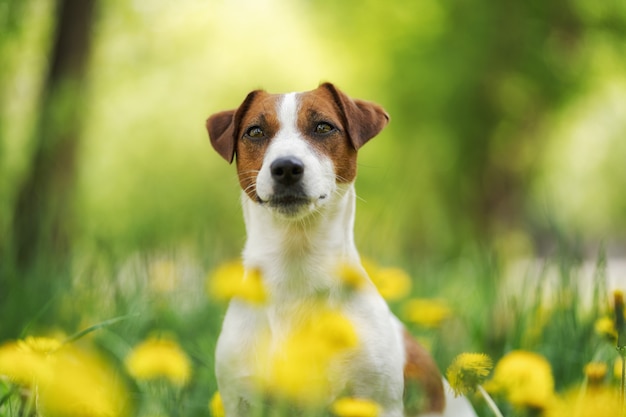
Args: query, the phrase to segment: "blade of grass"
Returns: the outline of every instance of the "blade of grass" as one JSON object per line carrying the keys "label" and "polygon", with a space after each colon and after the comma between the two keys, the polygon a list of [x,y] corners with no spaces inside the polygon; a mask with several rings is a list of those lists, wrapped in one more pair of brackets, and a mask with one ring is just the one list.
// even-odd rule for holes
{"label": "blade of grass", "polygon": [[93,325],[74,334],[70,336],[64,340],[63,344],[68,344],[73,342],[77,340],[90,333],[102,328],[108,327],[119,322],[126,320],[133,317],[137,317],[137,314],[132,314],[130,315],[121,316],[109,319]]}
{"label": "blade of grass", "polygon": [[11,396],[18,390],[18,386],[14,385],[10,387],[8,392],[1,398],[0,399],[0,407],[2,407],[6,401],[8,401]]}

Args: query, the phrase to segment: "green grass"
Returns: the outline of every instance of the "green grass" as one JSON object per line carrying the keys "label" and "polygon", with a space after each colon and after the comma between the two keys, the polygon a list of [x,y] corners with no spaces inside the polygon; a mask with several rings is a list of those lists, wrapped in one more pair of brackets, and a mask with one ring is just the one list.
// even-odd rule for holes
{"label": "green grass", "polygon": [[[205,280],[210,270],[226,259],[197,255],[203,251],[183,249],[176,251],[149,252],[116,259],[99,254],[81,255],[69,267],[55,271],[42,267],[34,269],[2,307],[2,343],[30,336],[59,336],[69,344],[95,349],[103,355],[127,387],[134,415],[209,416],[208,402],[216,390],[213,354],[226,305],[210,300],[205,291]],[[392,309],[402,318],[404,301],[412,297],[444,299],[454,313],[437,329],[426,329],[417,324],[409,324],[411,331],[430,348],[442,372],[461,352],[484,352],[497,361],[509,351],[523,349],[542,354],[551,365],[557,393],[584,383],[583,367],[591,361],[607,362],[611,374],[617,354],[614,346],[594,331],[594,324],[598,318],[610,313],[609,297],[606,290],[605,261],[602,253],[598,257],[591,303],[585,302],[578,284],[580,259],[563,251],[543,261],[539,268],[529,268],[521,282],[516,282],[514,291],[507,272],[507,260],[486,249],[470,249],[457,258],[436,262],[405,260],[400,266],[411,275],[414,284],[410,295],[401,300],[390,302]],[[163,335],[175,339],[191,360],[192,380],[183,388],[175,388],[163,380],[152,383],[136,382],[125,369],[124,361],[134,346],[153,335]],[[34,404],[25,393],[7,379],[0,379],[0,417],[25,416]],[[505,398],[495,397],[505,416],[543,415],[537,410],[511,406]],[[476,397],[471,397],[481,417],[491,415],[484,402]],[[605,383],[617,389],[617,382],[608,374]],[[550,280],[554,283],[549,293],[541,283]]]}

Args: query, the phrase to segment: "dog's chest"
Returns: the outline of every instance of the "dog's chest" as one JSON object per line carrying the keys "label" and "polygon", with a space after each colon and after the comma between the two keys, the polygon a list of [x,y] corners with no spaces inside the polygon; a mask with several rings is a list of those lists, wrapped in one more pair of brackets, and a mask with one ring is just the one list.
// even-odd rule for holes
{"label": "dog's chest", "polygon": [[[273,385],[281,377],[276,375],[276,371],[286,367],[294,369],[307,369],[306,364],[314,364],[316,372],[324,374],[330,372],[341,377],[325,378],[333,380],[332,386],[327,387],[331,391],[340,392],[351,374],[350,369],[355,367],[362,348],[358,341],[362,338],[357,332],[358,326],[350,315],[335,306],[316,299],[307,300],[285,300],[279,304],[256,307],[237,302],[232,302],[227,313],[217,349],[218,363],[218,372],[231,380],[231,386],[254,391]],[[349,356],[352,361],[344,361]],[[311,378],[305,374],[302,378]]]}

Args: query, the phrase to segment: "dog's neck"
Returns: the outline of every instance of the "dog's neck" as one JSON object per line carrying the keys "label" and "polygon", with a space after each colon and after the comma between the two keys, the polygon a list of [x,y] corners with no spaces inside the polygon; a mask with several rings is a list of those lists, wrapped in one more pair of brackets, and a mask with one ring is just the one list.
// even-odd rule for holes
{"label": "dog's neck", "polygon": [[321,292],[332,291],[337,284],[337,280],[333,275],[341,264],[359,264],[359,258],[354,241],[353,233],[355,209],[355,192],[353,184],[339,186],[332,200],[312,214],[305,218],[293,220],[280,217],[251,200],[243,193],[243,209],[247,235],[247,239],[243,255],[245,268],[260,268],[270,292],[289,294],[290,298],[312,296]]}

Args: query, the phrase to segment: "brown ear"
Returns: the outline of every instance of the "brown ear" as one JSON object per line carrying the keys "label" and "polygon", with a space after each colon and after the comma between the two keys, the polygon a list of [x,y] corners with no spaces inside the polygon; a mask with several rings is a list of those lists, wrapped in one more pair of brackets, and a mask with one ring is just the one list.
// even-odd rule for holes
{"label": "brown ear", "polygon": [[256,90],[249,93],[238,109],[224,111],[214,114],[207,119],[206,123],[206,127],[213,147],[227,162],[232,163],[235,153],[238,132],[240,123],[244,115],[254,98],[260,90]]}
{"label": "brown ear", "polygon": [[376,136],[389,122],[389,116],[382,107],[374,103],[362,100],[352,99],[338,89],[332,83],[324,83],[320,87],[328,90],[331,94],[344,115],[348,134],[353,146],[357,150],[372,138]]}
{"label": "brown ear", "polygon": [[232,163],[235,151],[235,146],[234,117],[237,110],[229,110],[217,113],[209,117],[206,122],[206,127],[213,147],[227,162]]}

